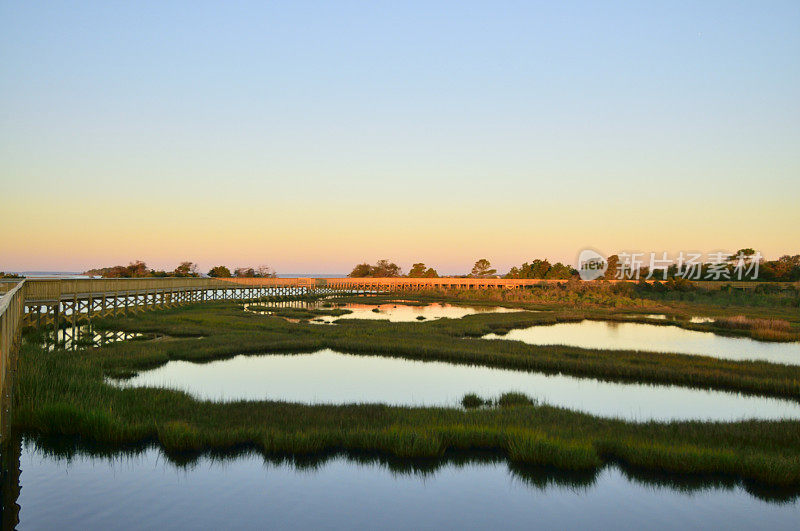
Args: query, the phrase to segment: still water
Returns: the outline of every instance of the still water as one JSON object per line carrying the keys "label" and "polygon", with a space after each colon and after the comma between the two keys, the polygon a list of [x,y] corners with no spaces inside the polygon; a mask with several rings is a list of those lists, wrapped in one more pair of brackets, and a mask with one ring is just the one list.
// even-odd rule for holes
{"label": "still water", "polygon": [[454,305],[443,303],[433,303],[422,306],[409,305],[405,304],[390,303],[377,305],[357,304],[347,304],[342,307],[351,311],[352,313],[337,317],[323,317],[322,320],[333,321],[337,319],[376,319],[388,320],[392,322],[408,322],[418,320],[423,317],[427,320],[446,318],[457,319],[469,315],[480,313],[503,313],[521,311],[516,309],[500,307],[477,307]]}
{"label": "still water", "polygon": [[77,454],[69,458],[50,456],[30,442],[25,444],[21,452],[18,496],[20,529],[268,529],[616,529],[796,529],[800,516],[800,502],[793,496],[778,501],[753,495],[737,483],[674,483],[666,479],[634,477],[615,467],[606,467],[596,474],[568,475],[551,471],[521,469],[497,459],[442,462],[424,471],[407,467],[400,471],[376,460],[354,461],[342,456],[301,468],[287,462],[272,462],[251,454],[221,459],[202,457],[187,466],[176,466],[159,451],[151,448],[136,455],[118,455],[108,458]]}
{"label": "still water", "polygon": [[731,360],[756,360],[795,365],[800,365],[800,342],[782,343],[757,341],[749,338],[719,336],[713,333],[688,330],[677,327],[635,323],[584,320],[580,322],[562,323],[511,330],[506,335],[489,334],[482,337],[486,339],[516,340],[535,345],[565,345],[593,349],[632,350],[702,355]]}
{"label": "still water", "polygon": [[639,421],[701,419],[726,421],[747,418],[771,419],[784,418],[800,418],[800,404],[788,400],[744,395],[731,392],[702,390],[676,386],[605,382],[593,379],[428,361],[424,362],[395,358],[344,354],[327,349],[308,354],[242,356],[200,364],[183,361],[171,361],[155,369],[144,371],[131,379],[111,381],[117,385],[137,387],[165,387],[185,391],[197,398],[222,401],[245,400],[274,400],[314,404],[379,403],[394,405],[459,407],[461,398],[467,393],[474,392],[485,398],[494,398],[505,392],[519,391],[548,404],[606,417],[615,417]]}
{"label": "still water", "polygon": [[[498,313],[517,312],[522,310],[502,307],[468,306],[434,303],[422,305],[412,305],[392,302],[385,304],[364,304],[354,303],[336,304],[335,309],[348,309],[351,313],[339,316],[323,316],[315,317],[312,322],[332,323],[341,319],[353,319],[386,320],[393,322],[408,322],[446,318],[457,319],[469,315],[481,313]],[[288,307],[310,309],[330,309],[334,306],[327,307],[317,302],[291,302],[289,303],[264,303],[263,306]],[[246,311],[250,305],[245,306]]]}

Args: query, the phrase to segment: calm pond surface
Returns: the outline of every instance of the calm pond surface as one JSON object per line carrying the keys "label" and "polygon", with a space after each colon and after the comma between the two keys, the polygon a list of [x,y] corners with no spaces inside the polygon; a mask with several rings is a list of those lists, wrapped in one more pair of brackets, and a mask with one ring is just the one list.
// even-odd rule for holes
{"label": "calm pond surface", "polygon": [[535,345],[564,345],[595,349],[632,350],[702,355],[731,360],[756,360],[800,366],[800,342],[782,343],[757,341],[749,338],[719,336],[713,333],[687,330],[678,327],[635,323],[584,320],[580,322],[562,323],[511,330],[507,335],[487,334],[482,339],[495,339],[516,340]]}
{"label": "calm pond surface", "polygon": [[616,467],[606,467],[596,474],[572,475],[553,472],[523,470],[496,459],[443,463],[426,471],[393,470],[377,461],[354,461],[342,456],[301,469],[287,462],[275,463],[253,454],[215,460],[206,456],[187,466],[174,465],[158,449],[147,449],[136,455],[118,455],[109,459],[78,454],[68,458],[50,456],[30,442],[21,451],[18,498],[20,529],[265,529],[573,529],[796,529],[800,516],[800,502],[794,497],[775,502],[754,496],[738,484],[684,483],[635,479]]}
{"label": "calm pond surface", "polygon": [[676,386],[604,382],[598,380],[429,361],[424,362],[395,358],[342,354],[328,349],[309,354],[279,354],[242,356],[200,364],[183,361],[171,361],[160,367],[142,372],[128,380],[109,380],[119,386],[162,387],[183,390],[198,398],[212,400],[275,400],[313,404],[382,403],[393,405],[460,407],[460,401],[466,393],[474,392],[486,398],[494,398],[505,392],[519,391],[548,404],[572,409],[600,416],[639,420],[711,419],[716,420],[800,418],[800,404],[788,400],[742,395],[730,392],[700,390]]}
{"label": "calm pond surface", "polygon": [[[370,304],[348,303],[335,305],[336,309],[345,309],[353,312],[340,316],[323,316],[315,317],[312,322],[332,323],[340,319],[354,319],[387,320],[393,322],[406,322],[447,318],[457,319],[469,315],[481,313],[497,313],[518,312],[522,310],[512,308],[454,305],[443,303],[434,303],[423,305],[411,305],[397,302],[382,304]],[[334,306],[324,306],[319,303],[292,302],[288,303],[263,303],[264,306],[313,309],[333,309]],[[246,309],[250,305],[245,305]]]}

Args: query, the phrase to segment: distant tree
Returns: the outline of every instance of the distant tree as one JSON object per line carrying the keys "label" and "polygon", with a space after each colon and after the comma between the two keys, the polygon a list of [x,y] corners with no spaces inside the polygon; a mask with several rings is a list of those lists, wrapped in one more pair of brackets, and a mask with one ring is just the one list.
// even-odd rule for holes
{"label": "distant tree", "polygon": [[255,273],[256,277],[265,278],[273,278],[278,277],[274,270],[267,265],[261,265],[256,268]]}
{"label": "distant tree", "polygon": [[138,260],[133,262],[130,262],[128,266],[123,266],[119,265],[101,268],[91,269],[85,272],[86,275],[93,276],[99,276],[105,278],[121,278],[144,277],[149,277],[153,276],[153,270],[149,269],[143,261]]}
{"label": "distant tree", "polygon": [[371,277],[398,277],[402,276],[402,269],[396,264],[384,259],[377,262],[373,268]]}
{"label": "distant tree", "polygon": [[20,275],[13,273],[7,273],[0,271],[0,278],[9,279],[25,278],[21,275]]}
{"label": "distant tree", "polygon": [[244,278],[253,278],[256,276],[256,272],[254,268],[250,267],[240,267],[235,269],[234,274],[235,277]]}
{"label": "distant tree", "polygon": [[474,265],[470,274],[471,278],[472,277],[484,278],[493,276],[497,273],[496,269],[492,268],[490,262],[486,259],[479,259]]}
{"label": "distant tree", "polygon": [[529,263],[524,263],[519,267],[512,267],[508,274],[504,278],[530,279],[545,279],[551,266],[548,260],[536,259]]}
{"label": "distant tree", "polygon": [[185,261],[175,268],[173,275],[177,277],[195,277],[199,276],[197,264],[193,263],[194,262]]}
{"label": "distant tree", "polygon": [[438,274],[433,268],[427,267],[423,262],[413,264],[413,265],[407,276],[410,278],[438,278]]}
{"label": "distant tree", "polygon": [[372,266],[366,263],[362,263],[355,266],[351,272],[348,276],[354,278],[360,278],[367,277],[371,276]]}
{"label": "distant tree", "polygon": [[225,266],[219,265],[221,266],[216,266],[211,269],[208,273],[209,277],[222,278],[226,278],[231,277],[231,271]]}
{"label": "distant tree", "polygon": [[746,259],[754,255],[755,255],[756,251],[752,248],[744,248],[739,250],[735,253],[731,255],[728,259],[729,262],[736,262],[740,255]]}
{"label": "distant tree", "polygon": [[763,279],[784,282],[800,280],[800,255],[785,255],[776,260],[763,263],[761,267],[763,272]]}
{"label": "distant tree", "polygon": [[607,269],[602,278],[606,280],[613,280],[616,276],[619,263],[619,256],[615,254],[607,257]]}
{"label": "distant tree", "polygon": [[552,267],[550,263],[547,259],[537,259],[532,261],[529,270],[529,275],[525,278],[541,279],[545,279],[550,271]]}
{"label": "distant tree", "polygon": [[[133,262],[130,262],[128,266],[122,266],[120,265],[87,270],[84,274],[92,277],[113,278],[128,278],[151,277],[165,277],[175,275],[175,272],[158,271],[148,268],[143,261],[138,260]],[[183,275],[187,277],[192,275]]]}
{"label": "distant tree", "polygon": [[570,266],[558,262],[549,269],[545,278],[550,279],[571,279],[577,275],[577,271]]}
{"label": "distant tree", "polygon": [[374,277],[397,277],[402,276],[402,269],[396,264],[384,259],[385,260],[380,260],[374,265],[364,263],[356,265],[348,276],[353,278]]}
{"label": "distant tree", "polygon": [[426,270],[426,267],[424,263],[420,262],[421,263],[414,263],[409,271],[407,276],[411,278],[423,278]]}

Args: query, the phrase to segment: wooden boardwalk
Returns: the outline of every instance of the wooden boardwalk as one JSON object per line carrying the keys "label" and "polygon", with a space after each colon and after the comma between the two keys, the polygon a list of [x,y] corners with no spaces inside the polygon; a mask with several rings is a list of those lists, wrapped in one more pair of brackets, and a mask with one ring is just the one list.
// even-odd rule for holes
{"label": "wooden boardwalk", "polygon": [[[32,279],[0,281],[0,387],[2,395],[0,410],[0,435],[7,432],[2,425],[7,422],[18,347],[23,326],[51,327],[56,334],[64,326],[74,327],[95,317],[105,317],[118,314],[176,307],[184,304],[223,300],[254,300],[259,298],[342,292],[349,293],[399,292],[415,290],[531,289],[541,286],[565,284],[567,280],[473,278],[445,277],[441,278],[145,278],[119,279]],[[800,283],[721,282],[695,282],[696,286],[706,289],[717,289],[728,286],[737,289],[750,289],[766,284],[783,288],[800,287]]]}

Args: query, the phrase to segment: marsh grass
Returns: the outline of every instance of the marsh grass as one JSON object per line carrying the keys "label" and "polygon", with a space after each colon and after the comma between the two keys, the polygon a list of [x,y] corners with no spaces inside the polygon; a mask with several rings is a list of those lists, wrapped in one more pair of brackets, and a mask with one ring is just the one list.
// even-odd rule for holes
{"label": "marsh grass", "polygon": [[537,405],[537,401],[522,393],[514,392],[509,392],[501,395],[496,403],[499,407],[503,407],[532,406]]}
{"label": "marsh grass", "polygon": [[461,402],[462,406],[466,409],[475,409],[487,405],[491,405],[492,401],[486,401],[482,398],[476,394],[472,393],[468,393],[462,398]]}
{"label": "marsh grass", "polygon": [[220,302],[96,321],[96,328],[167,334],[176,339],[162,342],[123,342],[75,352],[45,350],[33,342],[37,337],[28,334],[21,349],[13,408],[13,424],[24,433],[39,436],[76,436],[89,443],[105,445],[158,444],[173,454],[253,449],[271,456],[312,456],[339,452],[376,453],[398,459],[439,459],[451,452],[487,451],[526,466],[550,466],[589,473],[605,463],[620,462],[644,470],[674,474],[715,474],[770,485],[800,487],[800,421],[779,421],[636,423],[601,418],[506,396],[507,407],[464,409],[391,407],[377,404],[321,405],[312,406],[275,401],[208,402],[196,400],[182,392],[156,388],[118,388],[107,384],[104,377],[130,374],[177,359],[201,363],[237,355],[273,352],[307,352],[328,348],[350,353],[400,357],[594,377],[619,381],[646,381],[731,390],[800,399],[800,368],[759,362],[733,362],[697,356],[606,351],[561,347],[539,347],[511,341],[472,341],[464,339],[516,327],[583,318],[584,314],[567,309],[559,312],[486,314],[418,323],[352,320],[333,328],[286,322],[283,318],[244,313],[237,304]]}
{"label": "marsh grass", "polygon": [[768,341],[790,341],[798,339],[798,335],[792,331],[792,327],[789,321],[781,319],[772,319],[750,318],[743,315],[736,315],[736,316],[720,318],[714,321],[713,325],[718,328],[748,331],[753,338]]}
{"label": "marsh grass", "polygon": [[461,401],[462,406],[466,409],[474,409],[482,407],[500,407],[504,408],[520,406],[534,406],[538,405],[538,401],[529,397],[524,394],[516,392],[509,392],[503,394],[495,400],[489,398],[485,399],[474,393],[469,393],[464,396]]}

